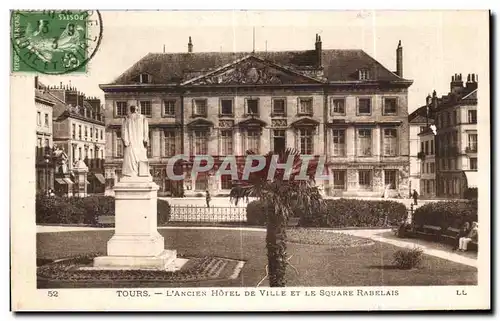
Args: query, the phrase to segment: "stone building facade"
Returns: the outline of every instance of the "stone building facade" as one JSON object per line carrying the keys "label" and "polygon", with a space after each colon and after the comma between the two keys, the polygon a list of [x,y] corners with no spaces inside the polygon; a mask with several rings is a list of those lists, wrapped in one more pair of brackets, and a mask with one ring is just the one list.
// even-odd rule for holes
{"label": "stone building facade", "polygon": [[[330,179],[319,183],[327,195],[381,196],[386,187],[390,186],[392,194],[408,195],[409,149],[407,90],[413,81],[404,79],[402,73],[402,48],[400,43],[396,49],[397,71],[392,72],[361,50],[323,50],[320,36],[316,36],[315,50],[301,51],[229,53],[220,52],[194,53],[191,39],[186,53],[148,54],[117,78],[113,83],[100,85],[105,94],[106,132],[106,187],[109,192],[120,177],[123,149],[120,134],[121,122],[131,105],[137,106],[140,113],[148,117],[150,128],[150,145],[148,151],[153,178],[160,187],[159,195],[196,195],[208,189],[214,194],[228,194],[232,184],[230,177],[218,177],[216,171],[198,176],[192,180],[190,175],[182,182],[171,182],[165,173],[169,158],[178,154],[194,155],[207,154],[215,157],[215,169],[226,155],[235,155],[239,166],[243,166],[245,151],[251,150],[261,154],[290,147],[316,157],[325,156]],[[177,172],[190,173],[191,161],[175,166]]]}
{"label": "stone building facade", "polygon": [[477,127],[478,89],[478,80],[476,74],[469,74],[465,85],[461,74],[452,76],[450,86],[450,93],[442,97],[436,113],[437,134],[435,138],[436,152],[436,178],[437,184],[436,193],[438,197],[457,198],[464,198],[467,188],[477,188],[478,154],[478,131]]}
{"label": "stone building facade", "polygon": [[35,157],[36,179],[36,189],[37,193],[46,193],[50,189],[54,189],[54,167],[52,161],[53,133],[52,114],[52,110],[55,103],[52,97],[44,90],[39,86],[38,77],[35,77],[35,101],[34,101],[36,109],[36,140]]}
{"label": "stone building facade", "polygon": [[84,161],[89,170],[86,192],[91,193],[104,193],[104,186],[105,182],[104,175],[105,143],[105,130],[104,115],[101,109],[101,100],[94,97],[86,97],[84,93],[80,92],[75,88],[61,83],[59,86],[46,87],[45,91],[55,103],[53,109],[53,125],[54,145],[67,156],[67,163],[63,167],[67,169],[67,173],[59,173],[66,176],[56,180],[56,189],[67,193],[77,195],[82,186],[76,186],[73,171],[79,160]]}

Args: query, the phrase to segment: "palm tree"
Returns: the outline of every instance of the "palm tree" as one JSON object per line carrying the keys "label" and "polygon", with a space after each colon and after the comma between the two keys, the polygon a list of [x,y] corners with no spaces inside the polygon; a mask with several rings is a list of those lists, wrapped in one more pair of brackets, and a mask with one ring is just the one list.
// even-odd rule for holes
{"label": "palm tree", "polygon": [[[264,206],[265,210],[267,227],[266,244],[268,255],[269,283],[271,287],[282,287],[286,285],[285,275],[287,263],[286,248],[286,228],[289,217],[293,216],[295,211],[300,210],[302,215],[310,215],[321,210],[324,205],[322,197],[314,181],[318,162],[308,161],[305,180],[298,179],[303,162],[298,151],[289,148],[279,153],[270,152],[263,156],[265,160],[265,165],[263,169],[249,174],[248,179],[243,180],[243,170],[239,171],[240,184],[231,190],[231,196],[237,205],[238,200],[252,196],[258,198]],[[271,168],[275,167],[274,164],[285,164],[290,157],[294,158],[291,168],[283,169],[276,169],[274,177],[268,179],[268,174]],[[255,155],[251,151],[246,155]],[[273,163],[273,157],[277,159]],[[289,176],[284,175],[288,172]]]}

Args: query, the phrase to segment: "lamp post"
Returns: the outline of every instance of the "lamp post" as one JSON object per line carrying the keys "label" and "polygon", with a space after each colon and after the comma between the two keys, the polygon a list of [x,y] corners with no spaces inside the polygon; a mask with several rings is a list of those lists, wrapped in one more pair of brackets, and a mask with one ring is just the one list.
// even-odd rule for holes
{"label": "lamp post", "polygon": [[46,195],[48,196],[50,195],[49,190],[49,165],[51,157],[51,156],[48,151],[47,151],[45,155],[44,156],[46,166],[45,171],[45,187]]}

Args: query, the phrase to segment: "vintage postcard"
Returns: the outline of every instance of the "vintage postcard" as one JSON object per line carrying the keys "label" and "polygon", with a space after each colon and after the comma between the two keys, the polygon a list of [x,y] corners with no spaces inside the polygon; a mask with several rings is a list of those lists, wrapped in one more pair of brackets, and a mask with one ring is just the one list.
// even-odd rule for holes
{"label": "vintage postcard", "polygon": [[489,11],[188,11],[12,10],[10,18],[11,206],[11,310],[16,311],[282,311],[447,310],[490,309],[490,118]]}

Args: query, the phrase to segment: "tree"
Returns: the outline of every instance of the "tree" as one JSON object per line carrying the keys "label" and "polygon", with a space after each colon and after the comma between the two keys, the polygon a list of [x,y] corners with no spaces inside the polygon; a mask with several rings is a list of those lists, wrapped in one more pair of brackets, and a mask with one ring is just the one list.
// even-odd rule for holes
{"label": "tree", "polygon": [[[318,163],[314,161],[308,161],[306,167],[306,180],[299,178],[302,166],[305,161],[295,149],[288,148],[280,153],[270,152],[263,156],[265,164],[262,169],[251,173],[247,178],[243,176],[244,170],[238,170],[239,185],[232,189],[231,196],[237,204],[238,200],[250,197],[255,197],[263,203],[266,210],[267,223],[266,245],[267,249],[269,273],[269,282],[271,287],[282,287],[286,285],[285,273],[287,265],[286,242],[286,228],[288,220],[297,210],[302,211],[301,215],[310,215],[315,212],[320,211],[325,204],[314,180]],[[275,164],[285,164],[290,156],[293,160],[290,167],[286,169],[276,168]],[[275,170],[274,176],[269,178],[268,174],[271,170]],[[247,157],[252,157],[253,152],[247,152]]]}

